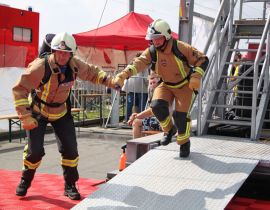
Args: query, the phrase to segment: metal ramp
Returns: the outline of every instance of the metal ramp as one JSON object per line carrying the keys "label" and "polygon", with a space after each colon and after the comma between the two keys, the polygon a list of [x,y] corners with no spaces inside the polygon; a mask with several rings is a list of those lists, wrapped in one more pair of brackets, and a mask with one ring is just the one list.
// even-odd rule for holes
{"label": "metal ramp", "polygon": [[[115,209],[119,210],[124,209],[146,209],[161,210],[168,209],[172,210],[213,209],[213,210],[224,209],[234,195],[241,186],[245,180],[253,170],[260,160],[266,162],[270,162],[270,149],[269,144],[258,143],[239,139],[229,140],[232,138],[221,137],[206,136],[202,137],[192,137],[191,140],[192,145],[190,159],[179,159],[179,146],[173,143],[165,147],[161,146],[151,150],[144,155],[104,185],[98,190],[72,208],[73,210],[92,209],[102,210]],[[159,134],[152,136],[156,139],[161,137]]]}
{"label": "metal ramp", "polygon": [[[254,2],[259,1],[240,0],[240,5],[239,20],[234,20],[234,16],[236,1],[227,1],[223,0],[217,16],[215,20],[213,29],[203,52],[207,53],[209,49],[210,43],[214,43],[212,54],[209,56],[210,60],[208,70],[203,82],[203,86],[198,98],[199,109],[198,120],[198,135],[203,135],[207,134],[210,123],[218,125],[235,125],[249,127],[250,137],[251,140],[258,140],[261,136],[263,124],[270,122],[269,116],[265,118],[268,109],[270,93],[269,90],[269,71],[270,15],[265,19],[265,13],[266,3],[270,0],[262,0],[259,2],[264,2],[264,13],[262,19],[250,20],[242,19],[242,13],[243,3]],[[240,75],[235,77],[235,81],[230,81],[231,77],[230,71],[235,63],[234,56],[236,51],[243,53],[247,52],[254,53],[255,57],[253,60],[247,60],[236,63],[240,65],[242,71]],[[232,120],[226,118],[226,112],[234,109],[240,110],[248,114],[239,117]],[[257,40],[257,48],[251,49],[241,49],[241,42],[245,40]],[[235,88],[241,86],[245,81],[249,81],[249,87],[237,90],[238,97],[242,103],[234,103]],[[203,107],[202,101],[206,102]],[[269,47],[265,49],[265,45]]]}

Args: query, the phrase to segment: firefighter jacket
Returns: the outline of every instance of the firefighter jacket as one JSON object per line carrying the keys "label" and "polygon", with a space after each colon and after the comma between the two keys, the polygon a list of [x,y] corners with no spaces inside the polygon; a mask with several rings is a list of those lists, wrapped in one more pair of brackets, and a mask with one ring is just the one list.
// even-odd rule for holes
{"label": "firefighter jacket", "polygon": [[[33,111],[41,115],[51,121],[57,120],[63,116],[67,113],[67,107],[66,100],[68,99],[70,91],[75,82],[76,76],[82,80],[88,81],[92,82],[96,84],[103,84],[108,86],[113,87],[111,77],[107,76],[107,74],[96,66],[84,62],[77,57],[73,56],[70,60],[68,65],[69,67],[69,71],[73,71],[71,72],[72,78],[64,82],[59,82],[59,74],[61,74],[59,67],[55,62],[54,54],[48,55],[48,63],[52,72],[49,80],[45,85],[40,85],[40,81],[41,82],[45,73],[45,58],[37,58],[30,64],[17,83],[13,88],[13,92],[15,107],[19,117],[22,117],[31,114]],[[32,98],[28,96],[34,89],[36,93],[36,96],[44,102],[48,104],[40,103],[39,104],[33,103],[32,105]],[[55,107],[49,106],[51,104],[58,104],[59,106]]]}
{"label": "firefighter jacket", "polygon": [[[196,49],[188,44],[177,40],[177,45],[180,52],[186,57],[187,63],[179,59],[173,54],[172,49],[173,39],[170,39],[164,51],[157,50],[157,60],[156,64],[155,71],[161,78],[164,83],[168,86],[174,88],[178,88],[184,85],[188,82],[187,76],[191,73],[191,77],[194,76],[200,79],[204,74],[205,69],[206,71],[207,64],[203,65],[204,63],[208,63],[208,58],[204,54],[200,52]],[[128,65],[124,71],[130,76],[135,75],[139,72],[145,70],[147,66],[151,65],[151,57],[149,48],[147,48],[140,57],[136,57],[131,65]],[[189,72],[191,68],[188,66],[192,66],[193,72]]]}

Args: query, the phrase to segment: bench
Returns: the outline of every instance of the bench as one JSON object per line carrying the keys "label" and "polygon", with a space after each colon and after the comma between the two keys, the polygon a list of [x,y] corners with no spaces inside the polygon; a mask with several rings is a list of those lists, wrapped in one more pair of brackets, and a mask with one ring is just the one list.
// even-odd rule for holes
{"label": "bench", "polygon": [[[84,111],[84,109],[80,108],[72,108],[71,111],[72,116],[79,122],[80,120],[80,113]],[[78,132],[80,132],[80,126],[78,126]],[[84,122],[84,118],[83,116],[83,120]]]}
{"label": "bench", "polygon": [[[21,142],[22,136],[22,132],[23,130],[21,126],[21,122],[17,114],[10,114],[8,115],[0,115],[0,120],[8,120],[9,122],[9,132],[8,130],[9,136],[9,142],[13,141],[12,140],[12,126],[15,125],[19,126],[20,132],[19,130],[20,140],[20,144]],[[72,115],[79,121],[80,121],[80,112],[84,110],[80,108],[72,108],[71,111]],[[80,131],[80,129],[78,126],[78,131]],[[24,134],[23,137],[24,138],[25,138]]]}
{"label": "bench", "polygon": [[[20,122],[19,118],[17,114],[12,114],[8,115],[4,115],[0,116],[0,120],[8,120],[9,122],[9,142],[13,141],[12,140],[12,126],[14,125],[18,125],[20,129],[20,144],[21,142],[21,134],[23,129],[21,127],[21,120]],[[24,139],[24,136],[23,137]]]}

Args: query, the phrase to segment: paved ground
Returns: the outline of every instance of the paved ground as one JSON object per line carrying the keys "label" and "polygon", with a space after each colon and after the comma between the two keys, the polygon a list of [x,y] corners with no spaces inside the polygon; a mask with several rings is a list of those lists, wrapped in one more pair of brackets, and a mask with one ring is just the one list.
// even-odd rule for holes
{"label": "paved ground", "polygon": [[[81,128],[79,134],[77,131],[78,137],[78,146],[80,158],[79,165],[79,169],[80,177],[98,179],[106,179],[107,172],[109,172],[118,169],[118,163],[121,152],[121,146],[125,144],[127,140],[132,138],[130,129],[105,129],[98,127],[94,127],[90,128]],[[0,141],[0,151],[1,169],[16,170],[21,170],[22,166],[22,153],[25,142],[25,139],[20,143],[18,138],[9,143],[8,141]],[[60,164],[60,155],[58,151],[54,134],[47,134],[45,138],[45,150],[46,154],[37,172],[62,175],[62,170]]]}

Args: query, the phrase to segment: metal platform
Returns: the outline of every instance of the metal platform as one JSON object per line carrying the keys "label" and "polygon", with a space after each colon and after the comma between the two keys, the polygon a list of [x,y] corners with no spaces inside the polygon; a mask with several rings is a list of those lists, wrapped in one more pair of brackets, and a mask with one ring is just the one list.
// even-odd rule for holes
{"label": "metal platform", "polygon": [[[186,159],[179,159],[179,146],[173,143],[165,147],[161,146],[149,151],[123,171],[116,176],[90,196],[79,203],[73,209],[107,209],[148,209],[161,210],[168,209],[173,210],[190,209],[224,209],[234,195],[258,163],[259,161],[270,162],[270,149],[269,144],[253,142],[238,138],[205,136],[206,137],[191,137],[192,148],[190,157]],[[160,138],[160,135],[153,135],[153,138]]]}

